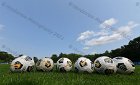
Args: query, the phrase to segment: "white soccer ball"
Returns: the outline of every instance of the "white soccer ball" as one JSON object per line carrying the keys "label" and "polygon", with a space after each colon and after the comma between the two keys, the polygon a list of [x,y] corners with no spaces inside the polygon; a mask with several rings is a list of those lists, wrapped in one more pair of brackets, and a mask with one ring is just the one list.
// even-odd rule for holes
{"label": "white soccer ball", "polygon": [[57,62],[57,69],[62,72],[70,71],[72,68],[72,63],[70,59],[66,58],[60,58]]}
{"label": "white soccer ball", "polygon": [[113,60],[116,64],[117,68],[117,72],[120,73],[129,74],[134,73],[135,67],[134,63],[129,59],[124,57],[116,57],[114,58],[113,59]]}
{"label": "white soccer ball", "polygon": [[94,67],[97,72],[105,74],[111,74],[116,73],[116,69],[117,70],[115,62],[110,58],[106,56],[104,56],[97,58],[94,62]]}
{"label": "white soccer ball", "polygon": [[29,72],[33,69],[34,65],[34,61],[31,57],[24,55],[15,59],[11,62],[10,70],[13,72],[21,72],[28,71]]}
{"label": "white soccer ball", "polygon": [[83,57],[79,57],[81,58],[77,58],[79,59],[76,61],[74,66],[76,71],[79,72],[87,72],[92,73],[94,70],[93,64],[91,60],[87,58]]}
{"label": "white soccer ball", "polygon": [[36,64],[36,68],[37,70],[46,71],[51,71],[53,69],[54,65],[54,63],[52,59],[50,58],[45,58],[47,57],[44,58],[39,60]]}

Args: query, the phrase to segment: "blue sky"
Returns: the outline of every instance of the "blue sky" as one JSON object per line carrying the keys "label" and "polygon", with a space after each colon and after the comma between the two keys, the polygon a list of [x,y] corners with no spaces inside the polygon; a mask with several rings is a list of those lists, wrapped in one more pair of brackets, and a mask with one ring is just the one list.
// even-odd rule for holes
{"label": "blue sky", "polygon": [[[81,0],[42,0],[13,0],[0,0],[0,46],[1,50],[7,51],[15,55],[20,54],[25,54],[30,56],[43,57],[49,57],[53,54],[58,54],[62,52],[65,53],[79,53],[88,54],[101,53],[107,50],[111,50],[119,47],[123,45],[128,44],[129,40],[139,36],[140,34],[140,25],[139,27],[140,21],[140,0],[119,0],[115,1],[111,0]],[[85,14],[89,14],[103,21],[102,23],[88,16]],[[106,24],[113,28],[113,29],[106,27]],[[74,8],[76,5],[79,9]],[[84,13],[81,13],[80,10],[84,11]],[[5,47],[2,46],[5,45]]]}

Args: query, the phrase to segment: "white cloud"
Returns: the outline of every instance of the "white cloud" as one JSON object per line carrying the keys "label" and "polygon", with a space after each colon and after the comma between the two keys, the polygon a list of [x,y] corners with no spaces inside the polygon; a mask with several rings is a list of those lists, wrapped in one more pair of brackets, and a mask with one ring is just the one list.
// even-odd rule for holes
{"label": "white cloud", "polygon": [[101,30],[100,32],[88,31],[86,31],[80,34],[80,35],[77,39],[77,41],[83,41],[93,38],[93,37],[104,36],[110,34],[105,30]]}
{"label": "white cloud", "polygon": [[117,28],[119,29],[114,32],[116,33],[125,34],[128,35],[126,34],[131,33],[132,29],[136,27],[137,26],[139,25],[135,23],[136,22],[131,21],[127,23],[129,24],[128,25],[120,27],[121,28]]}
{"label": "white cloud", "polygon": [[113,25],[117,23],[117,20],[113,18],[111,18],[109,19],[104,21],[100,26],[102,28],[109,28]]}
{"label": "white cloud", "polygon": [[91,48],[89,47],[84,47],[83,50],[89,50]]}
{"label": "white cloud", "polygon": [[104,36],[109,35],[108,31],[104,30],[102,30],[98,32],[95,32],[93,36],[95,37],[100,36]]}
{"label": "white cloud", "polygon": [[94,33],[93,31],[88,31],[81,33],[77,40],[78,41],[82,41],[91,37]]}
{"label": "white cloud", "polygon": [[87,46],[91,46],[104,44],[112,42],[118,40],[122,39],[122,36],[119,34],[111,34],[113,35],[106,36],[102,36],[98,38],[94,38],[90,40],[85,42],[86,47]]}
{"label": "white cloud", "polygon": [[104,44],[112,42],[123,39],[128,37],[128,36],[132,31],[133,28],[139,25],[133,22],[127,22],[129,23],[125,26],[123,26],[114,31],[109,35],[101,36],[97,38],[94,38],[90,40],[87,40],[85,43],[86,46],[91,46]]}
{"label": "white cloud", "polygon": [[[88,31],[81,33],[77,40],[79,41],[83,41],[82,42],[84,41],[84,45],[85,47],[82,49],[87,50],[91,47],[96,45],[100,45],[109,43],[113,42],[126,38],[128,38],[131,33],[132,33],[132,29],[139,25],[139,24],[136,23],[132,21],[131,21],[129,22],[128,23],[128,24],[124,26],[122,26],[113,31],[113,30],[110,32],[104,29],[101,29],[99,32],[89,31]],[[105,23],[109,25],[112,25],[116,23],[117,21],[116,19],[112,18],[111,19],[104,21],[104,23],[100,25],[102,28],[105,26],[103,24]]]}

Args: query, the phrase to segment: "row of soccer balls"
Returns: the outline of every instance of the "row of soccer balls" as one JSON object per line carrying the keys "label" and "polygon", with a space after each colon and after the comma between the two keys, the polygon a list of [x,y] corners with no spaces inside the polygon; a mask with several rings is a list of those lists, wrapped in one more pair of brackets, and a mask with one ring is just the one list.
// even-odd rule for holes
{"label": "row of soccer balls", "polygon": [[[120,73],[129,74],[134,73],[135,67],[132,61],[127,58],[123,57],[116,57],[112,59],[106,56],[104,56],[97,58],[94,62],[94,64],[90,59],[83,57],[78,58],[78,59],[75,63],[74,65],[75,71],[80,72],[87,72],[92,73],[94,71],[99,72],[97,73],[112,74],[117,72]],[[35,64],[34,61],[33,59],[27,56],[23,56],[19,57],[12,61],[11,64],[10,70],[13,72],[22,72],[26,71],[30,72],[33,68],[34,66],[34,64],[37,70],[45,71],[49,71],[53,70],[54,64],[53,60],[50,58],[45,58],[41,59]],[[66,58],[61,58],[57,61],[56,65],[57,69],[62,72],[66,72],[72,70],[72,65],[73,65],[70,59]]]}

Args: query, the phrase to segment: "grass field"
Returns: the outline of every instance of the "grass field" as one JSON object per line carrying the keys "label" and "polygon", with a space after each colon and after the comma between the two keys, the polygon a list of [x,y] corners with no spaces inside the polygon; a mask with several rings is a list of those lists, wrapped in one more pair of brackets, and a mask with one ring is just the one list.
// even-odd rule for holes
{"label": "grass field", "polygon": [[140,85],[140,66],[136,66],[136,69],[134,74],[128,75],[116,74],[110,75],[106,75],[94,73],[90,74],[86,73],[74,73],[76,72],[61,73],[56,71],[50,72],[37,72],[23,73],[11,73],[9,70],[9,65],[0,65],[0,85]]}

